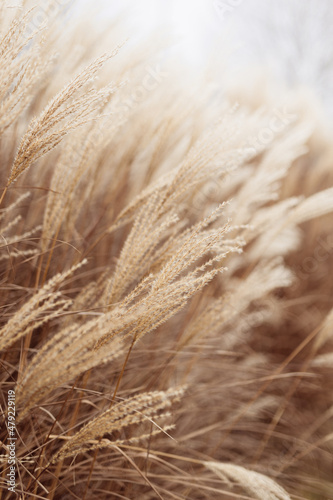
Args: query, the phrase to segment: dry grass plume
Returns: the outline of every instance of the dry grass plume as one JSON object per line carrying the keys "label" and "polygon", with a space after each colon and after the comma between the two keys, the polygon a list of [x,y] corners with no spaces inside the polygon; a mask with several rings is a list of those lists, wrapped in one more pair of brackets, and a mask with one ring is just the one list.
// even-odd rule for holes
{"label": "dry grass plume", "polygon": [[[271,98],[269,89],[254,100],[244,87],[230,88],[222,95],[209,79],[193,91],[180,84],[179,68],[159,67],[159,50],[124,42],[118,26],[104,34],[111,48],[105,55],[98,53],[102,43],[88,31],[84,46],[78,44],[79,27],[67,21],[67,6],[54,17],[51,10],[47,24],[31,30],[35,10],[27,0],[22,8],[1,6],[0,74],[1,244],[0,252],[1,443],[1,500],[43,498],[51,500],[81,499],[204,500],[239,498],[265,500],[333,500],[333,355],[332,222],[333,200],[332,146],[328,134],[307,99],[290,92]],[[8,392],[15,390],[16,416],[16,494],[8,490]]]}

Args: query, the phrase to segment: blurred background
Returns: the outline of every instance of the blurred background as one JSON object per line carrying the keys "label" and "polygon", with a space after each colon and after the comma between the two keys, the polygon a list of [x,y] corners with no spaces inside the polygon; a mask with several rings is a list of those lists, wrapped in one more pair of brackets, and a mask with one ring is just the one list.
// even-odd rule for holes
{"label": "blurred background", "polygon": [[111,16],[120,11],[133,14],[132,36],[137,37],[149,32],[167,33],[171,38],[175,57],[182,60],[182,64],[187,65],[189,71],[200,71],[204,64],[214,58],[214,64],[220,63],[224,71],[242,71],[250,67],[259,71],[265,71],[274,79],[293,87],[304,86],[309,87],[323,103],[327,113],[333,118],[333,98],[332,94],[333,72],[333,0],[136,0],[121,2],[100,2],[100,11],[108,12]]}
{"label": "blurred background", "polygon": [[[333,70],[333,0],[121,0],[76,0],[76,12],[83,13],[89,5],[91,9],[90,20],[101,29],[106,27],[110,22],[125,19],[128,31],[126,35],[130,43],[136,43],[142,38],[146,39],[149,34],[157,34],[168,48],[164,53],[176,60],[190,74],[200,74],[210,63],[216,73],[221,72],[224,76],[241,79],[244,86],[244,75],[260,73],[280,84],[285,84],[293,88],[306,87],[321,101],[327,117],[332,121],[333,115],[333,97],[332,92]],[[46,0],[66,4],[71,3],[75,0]]]}

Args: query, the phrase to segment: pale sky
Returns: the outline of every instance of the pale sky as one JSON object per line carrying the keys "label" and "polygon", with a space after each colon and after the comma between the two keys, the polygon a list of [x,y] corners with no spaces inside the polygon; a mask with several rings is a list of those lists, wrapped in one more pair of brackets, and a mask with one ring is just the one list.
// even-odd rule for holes
{"label": "pale sky", "polygon": [[[291,85],[309,85],[324,102],[325,106],[333,117],[332,83],[333,79],[333,0],[121,0],[100,0],[97,4],[105,22],[114,15],[115,11],[123,10],[126,16],[133,18],[133,36],[139,36],[150,31],[165,32],[176,40],[174,54],[190,69],[200,70],[214,52],[216,58],[223,57],[229,49],[232,56],[229,61],[230,66],[238,66],[261,65],[269,69],[275,77]],[[93,3],[96,7],[96,0],[84,0]],[[79,0],[81,9],[84,1]]]}

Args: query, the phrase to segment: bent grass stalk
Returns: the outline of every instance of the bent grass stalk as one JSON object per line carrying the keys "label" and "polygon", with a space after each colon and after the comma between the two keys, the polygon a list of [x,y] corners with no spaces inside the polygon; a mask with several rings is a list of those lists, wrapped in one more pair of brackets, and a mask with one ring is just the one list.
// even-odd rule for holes
{"label": "bent grass stalk", "polygon": [[[1,388],[15,390],[17,409],[17,492],[21,498],[78,499],[135,498],[190,498],[194,500],[250,497],[263,499],[330,498],[333,487],[331,479],[333,416],[327,409],[333,407],[329,361],[333,353],[331,287],[328,279],[333,263],[331,227],[333,177],[331,167],[332,146],[308,99],[286,90],[280,95],[266,91],[254,99],[237,84],[219,96],[211,82],[191,93],[182,85],[181,69],[164,68],[156,48],[130,45],[119,52],[119,21],[105,35],[107,42],[83,26],[84,40],[76,52],[80,32],[53,12],[44,28],[26,39],[23,32],[32,15],[23,9],[0,7],[0,31],[7,34],[0,41],[0,77],[1,193],[0,304]],[[290,109],[294,118],[267,143],[249,149],[252,137],[260,138],[277,109]],[[158,81],[141,102],[127,106],[148,72],[167,69],[171,79]],[[10,500],[6,479],[8,449],[4,447],[0,460],[5,466],[0,479],[0,500]],[[97,54],[104,43],[119,53],[116,59]],[[6,418],[7,404],[3,397],[1,410]],[[85,269],[72,275],[84,262]],[[212,178],[218,187],[211,190]]]}

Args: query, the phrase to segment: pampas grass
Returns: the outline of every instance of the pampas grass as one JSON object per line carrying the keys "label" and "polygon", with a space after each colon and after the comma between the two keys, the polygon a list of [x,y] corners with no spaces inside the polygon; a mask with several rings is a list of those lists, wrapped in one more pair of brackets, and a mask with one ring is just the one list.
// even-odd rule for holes
{"label": "pampas grass", "polygon": [[332,221],[333,201],[332,148],[324,126],[307,101],[289,92],[277,100],[263,94],[259,105],[239,86],[222,97],[209,80],[191,94],[179,83],[179,68],[170,66],[164,75],[156,70],[157,55],[150,51],[147,62],[140,49],[113,39],[109,55],[94,54],[98,44],[76,49],[77,27],[67,25],[66,38],[74,49],[70,54],[54,35],[63,21],[61,13],[33,32],[27,31],[33,12],[26,1],[23,8],[1,8],[1,106],[0,110],[1,204],[1,303],[0,346],[1,350],[2,470],[0,499],[7,500],[15,496],[8,488],[8,390],[15,390],[17,435],[16,448],[16,496],[22,499],[224,499],[239,498],[270,500],[333,498],[332,303],[331,265],[333,252]]}

